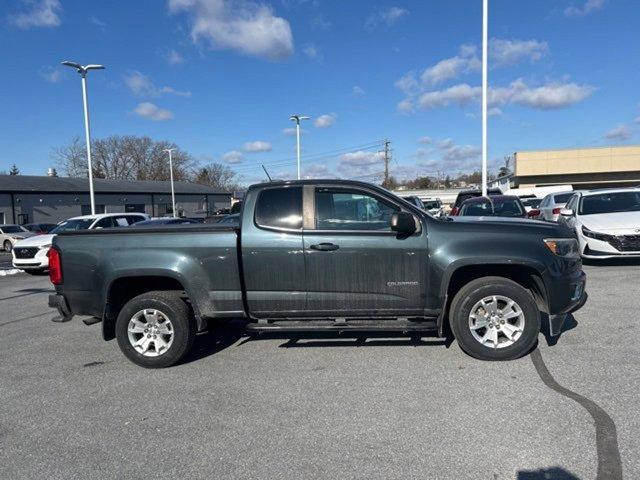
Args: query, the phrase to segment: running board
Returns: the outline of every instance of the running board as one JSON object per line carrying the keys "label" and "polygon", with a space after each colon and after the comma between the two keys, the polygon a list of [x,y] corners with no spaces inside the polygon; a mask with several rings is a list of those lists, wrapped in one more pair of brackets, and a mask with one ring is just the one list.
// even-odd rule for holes
{"label": "running board", "polygon": [[437,330],[436,320],[414,319],[401,318],[395,319],[348,319],[340,318],[333,320],[276,320],[260,321],[256,323],[249,323],[246,327],[247,331],[252,332],[303,332],[326,331],[342,332],[351,331],[376,332],[398,332],[421,331],[433,331]]}

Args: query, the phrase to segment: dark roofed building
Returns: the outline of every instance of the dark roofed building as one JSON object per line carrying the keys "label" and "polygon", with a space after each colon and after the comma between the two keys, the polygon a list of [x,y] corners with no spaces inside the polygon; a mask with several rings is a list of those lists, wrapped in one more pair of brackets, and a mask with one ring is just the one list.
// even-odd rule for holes
{"label": "dark roofed building", "polygon": [[[14,175],[0,175],[0,223],[55,223],[74,216],[90,214],[89,183],[87,178]],[[154,216],[172,215],[171,184],[167,181],[135,181],[94,179],[96,213],[127,212],[142,212]],[[179,215],[190,217],[204,217],[222,208],[230,208],[231,193],[203,185],[184,182],[175,182],[176,210]]]}

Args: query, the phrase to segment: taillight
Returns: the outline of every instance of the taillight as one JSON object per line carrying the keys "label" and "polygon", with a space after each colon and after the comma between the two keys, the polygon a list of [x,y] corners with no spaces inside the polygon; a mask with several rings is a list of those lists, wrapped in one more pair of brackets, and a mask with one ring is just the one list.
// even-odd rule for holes
{"label": "taillight", "polygon": [[456,207],[453,207],[450,212],[450,215],[453,216],[457,216],[457,215],[459,211],[460,210]]}
{"label": "taillight", "polygon": [[527,213],[527,217],[530,218],[534,218],[539,216],[540,214],[540,210],[538,209],[532,209]]}
{"label": "taillight", "polygon": [[557,215],[559,215],[562,209],[559,207],[552,209],[552,214]]}
{"label": "taillight", "polygon": [[49,275],[50,281],[55,285],[61,285],[63,280],[62,276],[62,272],[60,252],[55,248],[51,247],[48,251],[47,255],[49,260]]}

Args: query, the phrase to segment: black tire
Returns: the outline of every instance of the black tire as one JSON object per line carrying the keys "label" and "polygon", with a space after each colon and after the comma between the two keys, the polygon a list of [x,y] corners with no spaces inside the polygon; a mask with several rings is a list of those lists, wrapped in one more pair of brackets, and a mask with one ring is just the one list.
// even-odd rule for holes
{"label": "black tire", "polygon": [[[196,330],[195,322],[186,303],[182,300],[177,292],[171,291],[155,291],[145,293],[135,297],[126,303],[118,315],[115,328],[118,345],[127,358],[137,365],[147,368],[163,368],[176,364],[188,353],[192,346],[195,338]],[[174,339],[168,349],[156,357],[149,357],[139,353],[129,341],[128,328],[130,321],[136,313],[146,309],[152,309],[159,310],[172,322]]]}
{"label": "black tire", "polygon": [[[540,314],[537,304],[530,291],[513,281],[502,277],[484,277],[472,281],[460,289],[452,301],[449,313],[450,325],[456,339],[463,350],[470,355],[478,359],[495,361],[515,359],[525,355],[531,351],[537,340],[540,329]],[[503,296],[515,301],[521,309],[524,316],[524,326],[520,335],[513,344],[502,348],[492,348],[475,339],[469,325],[469,316],[474,305],[484,298],[492,295]]]}
{"label": "black tire", "polygon": [[11,241],[9,240],[5,240],[3,244],[3,248],[5,252],[11,252],[13,248],[13,245]]}

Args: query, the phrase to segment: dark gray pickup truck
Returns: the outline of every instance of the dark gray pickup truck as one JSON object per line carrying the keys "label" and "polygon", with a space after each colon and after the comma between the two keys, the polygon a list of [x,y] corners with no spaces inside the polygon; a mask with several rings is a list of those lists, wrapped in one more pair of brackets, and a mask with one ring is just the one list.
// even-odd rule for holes
{"label": "dark gray pickup truck", "polygon": [[189,351],[197,332],[213,329],[226,319],[244,317],[249,331],[382,331],[435,331],[440,337],[452,333],[466,353],[481,359],[502,360],[520,357],[532,349],[540,332],[541,312],[547,313],[552,334],[557,334],[567,313],[579,307],[584,300],[585,279],[573,233],[560,225],[530,220],[490,218],[435,218],[382,188],[356,181],[315,180],[265,183],[248,188],[238,226],[187,225],[140,229],[88,230],[56,235],[50,254],[50,276],[57,292],[48,301],[59,313],[58,321],[70,320],[75,314],[96,317],[84,323],[102,322],[103,337],[108,340],[115,338],[126,357],[144,367],[166,367],[179,361]]}

